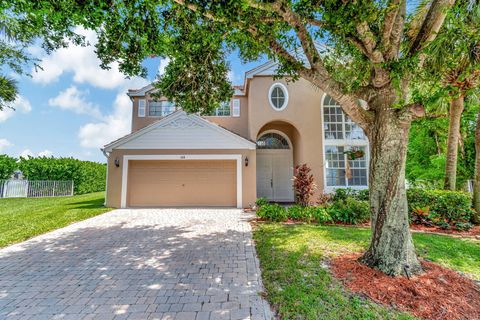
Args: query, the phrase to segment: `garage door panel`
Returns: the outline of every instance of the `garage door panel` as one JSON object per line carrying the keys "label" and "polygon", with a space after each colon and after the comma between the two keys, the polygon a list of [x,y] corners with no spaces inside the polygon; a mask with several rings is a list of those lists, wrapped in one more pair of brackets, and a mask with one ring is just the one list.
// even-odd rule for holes
{"label": "garage door panel", "polygon": [[128,206],[236,206],[236,162],[232,160],[154,160],[138,160],[129,162],[128,187]]}

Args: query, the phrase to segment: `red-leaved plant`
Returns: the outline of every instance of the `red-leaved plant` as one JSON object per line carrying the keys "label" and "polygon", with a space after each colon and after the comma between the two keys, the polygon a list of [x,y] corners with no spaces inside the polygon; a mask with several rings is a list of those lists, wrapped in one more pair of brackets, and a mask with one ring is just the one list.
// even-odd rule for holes
{"label": "red-leaved plant", "polygon": [[295,193],[296,203],[302,206],[308,206],[313,195],[316,189],[316,184],[315,184],[313,175],[310,173],[311,169],[305,164],[297,165],[294,170],[293,184]]}

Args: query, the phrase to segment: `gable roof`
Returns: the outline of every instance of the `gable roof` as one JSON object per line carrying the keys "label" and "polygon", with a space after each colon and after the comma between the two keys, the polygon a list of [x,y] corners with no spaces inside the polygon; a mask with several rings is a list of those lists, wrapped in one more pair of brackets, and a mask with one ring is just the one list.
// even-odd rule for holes
{"label": "gable roof", "polygon": [[183,111],[179,110],[158,121],[108,144],[102,149],[105,152],[110,152],[114,149],[252,149],[256,149],[256,144],[197,115],[187,113]]}
{"label": "gable roof", "polygon": [[127,95],[131,97],[140,96],[145,96],[146,93],[154,89],[154,87],[152,83],[149,84],[139,89],[132,89],[128,90]]}

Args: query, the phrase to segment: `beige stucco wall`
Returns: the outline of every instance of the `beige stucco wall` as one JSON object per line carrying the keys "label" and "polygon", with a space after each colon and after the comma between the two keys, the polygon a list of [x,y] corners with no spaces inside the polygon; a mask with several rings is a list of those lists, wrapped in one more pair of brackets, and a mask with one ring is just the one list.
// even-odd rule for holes
{"label": "beige stucco wall", "polygon": [[[294,165],[306,163],[311,167],[317,186],[317,195],[324,191],[324,158],[321,105],[324,94],[320,89],[315,88],[307,81],[303,79],[288,83],[283,79],[275,80],[270,76],[255,76],[247,82],[247,96],[234,96],[235,99],[240,99],[241,110],[240,117],[217,117],[211,116],[205,118],[252,141],[256,141],[263,132],[269,130],[279,130],[288,136],[293,145]],[[250,166],[244,169],[244,180],[243,205],[247,206],[254,203],[256,196],[256,180],[255,151],[209,150],[155,150],[115,150],[110,158],[120,157],[124,154],[172,154],[239,153],[249,156]],[[288,91],[289,100],[286,108],[280,111],[274,110],[270,105],[268,96],[270,87],[277,82],[284,84]],[[120,203],[120,195],[121,177],[117,175],[121,168],[110,167],[114,164],[109,162],[109,181],[108,204],[117,207]],[[132,133],[162,118],[160,117],[138,117],[138,97],[135,97],[133,102]],[[148,103],[146,112],[148,116]],[[145,99],[149,99],[148,93]]]}
{"label": "beige stucco wall", "polygon": [[[243,96],[233,96],[233,99],[240,99],[240,117],[235,117],[231,116],[227,117],[208,116],[204,117],[204,118],[225,128],[245,138],[249,137],[248,136],[248,101],[247,97]],[[233,114],[232,109],[230,114]]]}
{"label": "beige stucco wall", "polygon": [[[263,131],[267,130],[276,129],[283,132],[289,137],[293,144],[294,164],[307,163],[311,168],[318,187],[317,194],[323,192],[324,182],[323,145],[322,129],[321,106],[323,95],[322,91],[313,87],[308,81],[301,79],[295,82],[287,83],[284,79],[275,80],[271,77],[262,76],[251,79],[249,83],[248,98],[249,111],[248,115],[249,129],[249,134],[248,138],[255,141]],[[281,111],[274,110],[270,105],[268,95],[271,85],[277,82],[284,84],[288,91],[289,98],[287,107]]]}
{"label": "beige stucco wall", "polygon": [[[206,116],[205,118],[212,122],[217,124],[245,138],[248,136],[248,109],[247,105],[248,101],[245,96],[233,96],[233,99],[240,99],[240,117],[236,117],[228,116],[230,117],[216,116]],[[148,104],[147,102],[146,117],[138,117],[138,99],[144,99],[149,100],[150,96],[148,93],[145,97],[133,97],[132,122],[132,133],[163,118],[161,117],[156,117],[148,116]],[[167,99],[163,97],[156,100],[163,101]]]}
{"label": "beige stucco wall", "polygon": [[[163,117],[152,117],[148,116],[148,104],[147,102],[146,116],[144,117],[138,117],[138,100],[140,99],[144,99],[148,100],[150,96],[147,93],[146,97],[133,97],[132,121],[132,132],[134,132],[152,123],[157,121]],[[165,99],[158,99],[161,100],[167,100]]]}
{"label": "beige stucco wall", "polygon": [[[119,208],[121,205],[121,193],[122,179],[123,155],[154,155],[173,154],[178,155],[201,154],[242,154],[242,203],[245,208],[253,205],[256,199],[256,150],[137,150],[114,149],[110,154],[108,161],[108,176],[106,198],[106,205],[109,207]],[[120,166],[116,167],[114,163],[115,159],[120,159]],[[248,157],[249,163],[247,168],[244,164],[245,157]]]}

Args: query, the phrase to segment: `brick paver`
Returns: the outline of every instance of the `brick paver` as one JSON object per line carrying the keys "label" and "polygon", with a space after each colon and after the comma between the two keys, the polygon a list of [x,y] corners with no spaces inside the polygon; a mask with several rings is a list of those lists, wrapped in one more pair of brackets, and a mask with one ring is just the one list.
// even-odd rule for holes
{"label": "brick paver", "polygon": [[0,250],[0,319],[193,319],[271,319],[268,305],[259,294],[262,290],[259,267],[251,236],[251,228],[247,221],[248,215],[236,209],[127,209],[113,211]]}

